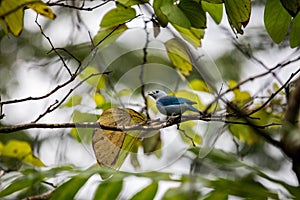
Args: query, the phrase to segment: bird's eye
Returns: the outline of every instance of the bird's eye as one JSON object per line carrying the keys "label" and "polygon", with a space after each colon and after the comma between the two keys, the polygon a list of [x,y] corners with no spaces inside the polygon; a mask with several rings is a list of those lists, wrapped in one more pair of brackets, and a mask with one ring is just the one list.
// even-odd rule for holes
{"label": "bird's eye", "polygon": [[155,93],[159,93],[158,89],[156,92],[155,90]]}

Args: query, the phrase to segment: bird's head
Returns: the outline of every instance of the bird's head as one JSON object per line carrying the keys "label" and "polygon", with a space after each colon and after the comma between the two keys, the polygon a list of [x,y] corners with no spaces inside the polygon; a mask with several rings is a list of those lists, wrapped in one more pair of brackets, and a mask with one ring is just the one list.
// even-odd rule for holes
{"label": "bird's head", "polygon": [[163,97],[163,96],[167,96],[167,95],[164,91],[158,90],[154,90],[156,91],[152,91],[147,94],[155,99],[157,99]]}

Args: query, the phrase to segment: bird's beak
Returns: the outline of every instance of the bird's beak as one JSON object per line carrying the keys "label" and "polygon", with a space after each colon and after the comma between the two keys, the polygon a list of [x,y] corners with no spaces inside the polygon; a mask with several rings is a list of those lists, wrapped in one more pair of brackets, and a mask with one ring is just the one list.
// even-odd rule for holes
{"label": "bird's beak", "polygon": [[154,93],[153,91],[149,92],[148,91],[148,95],[152,96]]}

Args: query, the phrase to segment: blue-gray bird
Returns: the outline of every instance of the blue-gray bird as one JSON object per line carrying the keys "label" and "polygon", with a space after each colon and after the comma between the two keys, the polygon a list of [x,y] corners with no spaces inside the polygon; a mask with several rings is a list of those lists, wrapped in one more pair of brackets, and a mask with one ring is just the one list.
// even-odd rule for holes
{"label": "blue-gray bird", "polygon": [[192,101],[189,100],[185,98],[181,98],[172,96],[168,96],[165,92],[160,90],[156,90],[156,91],[149,92],[148,94],[156,100],[156,105],[159,112],[165,115],[170,116],[181,115],[186,111],[190,110],[191,111],[196,112],[202,115],[204,115],[203,113],[191,105],[196,104],[196,102]]}

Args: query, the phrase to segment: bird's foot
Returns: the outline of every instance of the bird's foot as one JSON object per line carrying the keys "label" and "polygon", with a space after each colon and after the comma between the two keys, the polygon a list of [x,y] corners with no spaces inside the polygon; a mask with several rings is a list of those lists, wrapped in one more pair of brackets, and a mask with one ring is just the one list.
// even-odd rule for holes
{"label": "bird's foot", "polygon": [[181,115],[171,115],[170,117],[169,115],[167,119],[168,123],[175,124],[179,124],[181,121]]}

